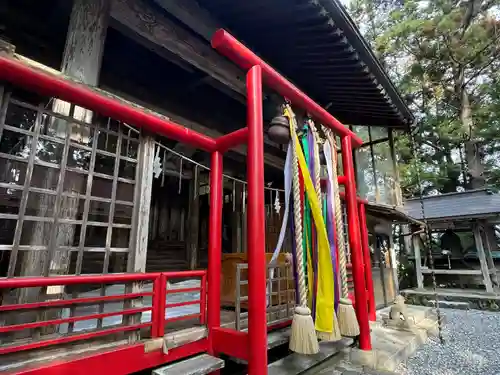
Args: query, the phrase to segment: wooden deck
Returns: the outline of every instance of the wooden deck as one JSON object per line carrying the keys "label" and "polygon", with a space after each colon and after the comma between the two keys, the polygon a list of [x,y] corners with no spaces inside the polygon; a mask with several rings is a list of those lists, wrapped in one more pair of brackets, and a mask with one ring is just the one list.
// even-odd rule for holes
{"label": "wooden deck", "polygon": [[[22,368],[40,365],[55,360],[67,360],[77,356],[80,357],[89,354],[113,349],[120,346],[127,345],[129,342],[125,336],[120,335],[103,339],[91,340],[83,342],[64,345],[37,350],[25,351],[2,356],[0,364],[0,373],[9,372],[14,373]],[[200,325],[197,320],[186,320],[167,324],[163,340],[144,339],[140,341],[144,343],[146,352],[161,349],[164,342],[169,350],[207,337],[208,332],[206,326]],[[279,324],[289,321],[294,309],[286,305],[271,307],[268,312],[268,319],[269,325]],[[227,310],[221,310],[221,327],[235,329],[236,325],[236,315],[235,311]],[[243,331],[247,329],[248,324],[247,313],[241,313],[240,326]],[[148,337],[148,332],[144,331],[141,337]]]}

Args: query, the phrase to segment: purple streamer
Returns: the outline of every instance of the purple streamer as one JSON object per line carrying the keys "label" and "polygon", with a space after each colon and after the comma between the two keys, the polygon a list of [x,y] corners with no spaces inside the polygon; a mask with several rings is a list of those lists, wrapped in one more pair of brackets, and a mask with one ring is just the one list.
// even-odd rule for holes
{"label": "purple streamer", "polygon": [[[316,243],[311,242],[313,257],[312,261],[313,275],[312,312],[313,319],[316,315],[316,300],[318,281],[318,256],[317,251],[318,247],[317,242],[317,236],[315,232],[315,227],[313,224],[310,229],[312,230],[311,234],[314,239],[316,239]],[[308,167],[310,172],[312,176],[315,176],[315,171],[314,148],[315,142],[314,137],[310,128],[308,126],[307,131],[307,138],[309,153],[309,163]],[[310,221],[313,223],[313,220]]]}
{"label": "purple streamer", "polygon": [[334,288],[335,292],[334,301],[335,311],[338,312],[338,308],[340,295],[340,288],[338,275],[337,258],[337,251],[335,241],[334,231],[335,227],[334,214],[332,211],[333,204],[332,200],[333,194],[333,189],[330,183],[328,183],[327,208],[327,219],[328,223],[327,228],[331,251],[333,271],[334,271]]}

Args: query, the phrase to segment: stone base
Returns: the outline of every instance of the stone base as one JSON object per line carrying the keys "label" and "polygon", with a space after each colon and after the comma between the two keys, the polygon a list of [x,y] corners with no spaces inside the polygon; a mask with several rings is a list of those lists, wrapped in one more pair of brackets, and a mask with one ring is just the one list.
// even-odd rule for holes
{"label": "stone base", "polygon": [[377,352],[373,350],[369,351],[361,350],[357,348],[352,348],[349,354],[349,360],[353,365],[357,365],[370,368],[377,368]]}
{"label": "stone base", "polygon": [[[476,309],[486,311],[491,311],[496,312],[500,311],[500,295],[479,290],[443,289],[439,289],[438,294],[439,306],[442,308],[465,309]],[[401,291],[401,293],[405,298],[407,303],[414,305],[431,306],[435,306],[436,302],[433,290],[429,289],[409,289]]]}
{"label": "stone base", "polygon": [[342,369],[346,369],[350,368],[358,371],[361,367],[365,372],[369,369],[379,371],[394,372],[401,362],[405,362],[409,357],[413,355],[418,348],[426,342],[429,336],[437,335],[437,319],[431,308],[425,307],[408,305],[407,321],[393,321],[388,318],[389,308],[381,310],[377,313],[378,317],[378,322],[371,322],[372,351],[370,352],[360,350],[356,348],[351,349],[347,361],[342,365]]}

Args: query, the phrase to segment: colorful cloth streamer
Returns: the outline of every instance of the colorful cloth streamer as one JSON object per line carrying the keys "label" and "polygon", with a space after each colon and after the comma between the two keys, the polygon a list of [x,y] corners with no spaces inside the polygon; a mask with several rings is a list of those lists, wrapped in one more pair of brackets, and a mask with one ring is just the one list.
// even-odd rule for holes
{"label": "colorful cloth streamer", "polygon": [[315,327],[317,331],[329,333],[333,332],[335,315],[334,308],[334,275],[332,265],[331,251],[326,228],[321,212],[321,206],[309,173],[304,155],[300,146],[300,142],[296,134],[293,140],[296,144],[298,161],[304,183],[304,187],[307,193],[307,198],[310,204],[313,221],[316,227],[318,248],[318,255],[317,259],[318,267],[318,284],[316,298],[316,302]]}
{"label": "colorful cloth streamer", "polygon": [[323,150],[327,164],[327,174],[328,178],[327,183],[327,197],[326,201],[327,221],[327,227],[331,250],[335,281],[335,310],[337,313],[340,296],[340,283],[337,256],[337,250],[335,244],[335,230],[337,229],[335,226],[335,215],[333,195],[334,193],[334,185],[332,179],[333,174],[332,155],[332,151],[329,142],[325,142],[323,146]]}

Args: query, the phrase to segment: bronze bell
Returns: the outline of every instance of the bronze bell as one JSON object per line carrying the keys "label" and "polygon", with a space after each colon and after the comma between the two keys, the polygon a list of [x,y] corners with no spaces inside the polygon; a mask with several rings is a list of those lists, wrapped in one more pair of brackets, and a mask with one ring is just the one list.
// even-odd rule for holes
{"label": "bronze bell", "polygon": [[289,142],[290,138],[289,122],[286,116],[281,115],[275,117],[271,120],[269,129],[268,130],[268,135],[271,141],[281,144],[286,144]]}

